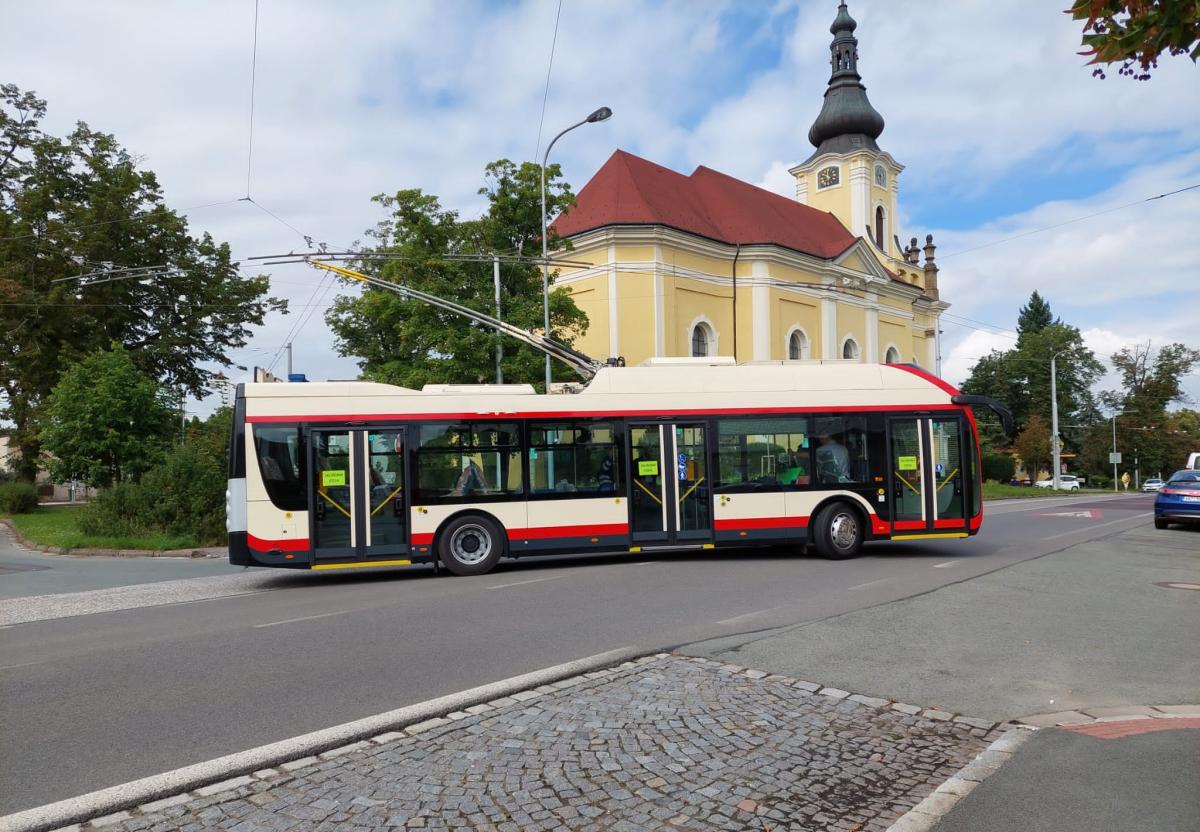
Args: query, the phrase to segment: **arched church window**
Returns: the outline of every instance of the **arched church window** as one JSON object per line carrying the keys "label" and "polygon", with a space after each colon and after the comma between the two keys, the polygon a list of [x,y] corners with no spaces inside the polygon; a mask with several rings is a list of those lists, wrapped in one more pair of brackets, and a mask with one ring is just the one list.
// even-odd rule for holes
{"label": "arched church window", "polygon": [[843,345],[842,354],[844,359],[858,360],[860,356],[860,350],[858,345],[853,338],[847,338]]}
{"label": "arched church window", "polygon": [[882,165],[877,165],[875,168],[875,184],[880,187],[886,188],[887,184],[887,175],[886,171]]}
{"label": "arched church window", "polygon": [[885,357],[885,364],[896,364],[901,363],[901,358],[899,350],[894,347],[889,347],[886,352]]}
{"label": "arched church window", "polygon": [[884,249],[884,210],[882,206],[876,207],[875,220],[875,241],[878,248]]}
{"label": "arched church window", "polygon": [[835,186],[840,183],[840,169],[837,165],[824,168],[818,172],[818,188],[825,188]]}
{"label": "arched church window", "polygon": [[707,357],[710,353],[710,346],[713,340],[711,330],[706,323],[701,322],[694,325],[691,335],[691,348],[693,357]]}
{"label": "arched church window", "polygon": [[788,356],[789,360],[800,360],[806,358],[808,349],[807,340],[803,332],[799,330],[795,330],[789,335],[788,346]]}

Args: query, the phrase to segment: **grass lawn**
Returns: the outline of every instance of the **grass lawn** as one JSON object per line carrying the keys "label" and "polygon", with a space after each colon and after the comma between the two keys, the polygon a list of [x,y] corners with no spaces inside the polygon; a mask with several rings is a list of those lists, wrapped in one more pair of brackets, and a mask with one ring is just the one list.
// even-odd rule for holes
{"label": "grass lawn", "polygon": [[157,533],[135,536],[87,535],[80,530],[76,521],[77,506],[43,506],[30,513],[13,515],[8,518],[24,538],[34,544],[70,548],[166,550],[192,548],[198,545],[194,539]]}
{"label": "grass lawn", "polygon": [[1033,498],[1058,497],[1079,494],[1109,494],[1113,492],[1100,489],[1081,489],[1077,491],[1056,490],[1049,488],[1014,486],[988,481],[984,483],[983,494],[985,500],[990,500],[1016,498]]}

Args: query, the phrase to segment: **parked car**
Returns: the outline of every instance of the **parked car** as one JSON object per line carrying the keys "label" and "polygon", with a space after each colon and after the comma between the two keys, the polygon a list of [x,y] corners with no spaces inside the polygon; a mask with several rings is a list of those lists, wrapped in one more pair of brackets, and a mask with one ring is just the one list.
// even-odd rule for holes
{"label": "parked car", "polygon": [[1152,477],[1143,481],[1142,488],[1142,492],[1156,492],[1160,490],[1164,484],[1164,482],[1161,478]]}
{"label": "parked car", "polygon": [[[1059,490],[1080,490],[1080,483],[1077,477],[1063,474],[1059,476]],[[1053,488],[1053,478],[1048,479],[1035,482],[1035,486],[1041,488]]]}
{"label": "parked car", "polygon": [[1200,523],[1200,470],[1192,469],[1184,469],[1174,473],[1160,489],[1156,498],[1154,524],[1157,529],[1166,529],[1170,523]]}

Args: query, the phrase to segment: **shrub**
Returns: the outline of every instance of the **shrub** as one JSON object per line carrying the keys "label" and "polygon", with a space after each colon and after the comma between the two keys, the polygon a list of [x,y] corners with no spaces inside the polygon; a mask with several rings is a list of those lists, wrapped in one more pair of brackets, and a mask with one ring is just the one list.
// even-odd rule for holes
{"label": "shrub", "polygon": [[1003,454],[984,452],[982,456],[982,471],[984,480],[990,480],[1006,484],[1010,482],[1015,470],[1014,463],[1011,457]]}
{"label": "shrub", "polygon": [[138,484],[124,483],[99,491],[95,498],[78,512],[77,525],[85,534],[101,536],[136,536],[150,529],[149,519],[152,506],[148,491]]}
{"label": "shrub", "polygon": [[38,499],[36,489],[33,484],[25,482],[10,482],[0,484],[0,514],[18,514],[32,511],[38,506]]}

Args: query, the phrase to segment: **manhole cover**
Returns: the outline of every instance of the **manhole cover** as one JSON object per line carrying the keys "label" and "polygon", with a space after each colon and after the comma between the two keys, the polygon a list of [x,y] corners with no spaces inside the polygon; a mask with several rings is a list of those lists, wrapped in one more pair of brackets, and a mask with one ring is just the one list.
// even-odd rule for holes
{"label": "manhole cover", "polygon": [[1160,587],[1185,590],[1200,591],[1200,583],[1180,582],[1158,582],[1155,585]]}

